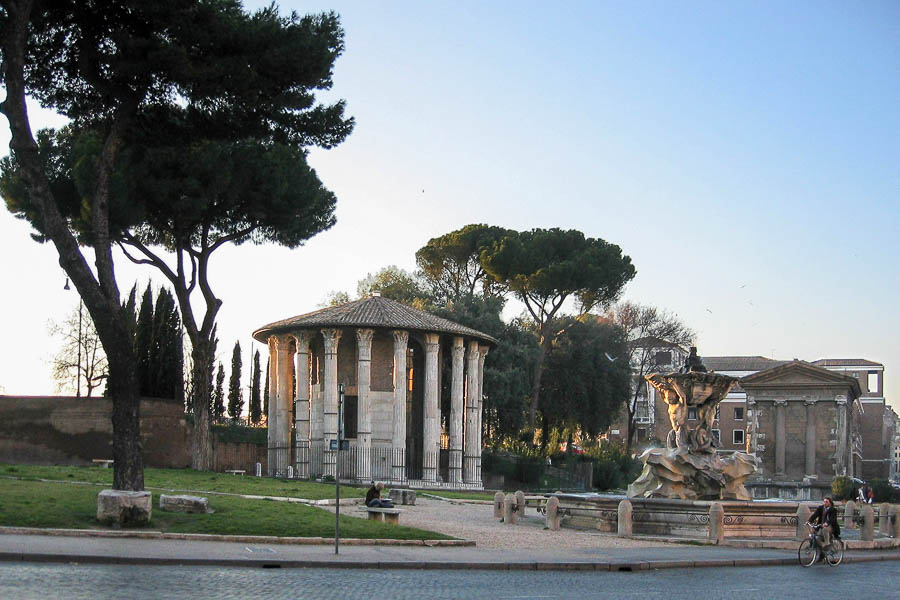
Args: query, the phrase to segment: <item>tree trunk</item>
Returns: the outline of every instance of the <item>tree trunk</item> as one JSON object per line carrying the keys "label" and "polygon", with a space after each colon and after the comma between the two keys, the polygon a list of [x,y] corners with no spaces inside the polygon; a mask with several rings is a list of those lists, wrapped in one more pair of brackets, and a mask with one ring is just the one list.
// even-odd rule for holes
{"label": "tree trunk", "polygon": [[109,354],[109,366],[110,374],[108,382],[109,392],[112,399],[113,451],[114,468],[113,489],[139,491],[144,489],[142,445],[140,435],[140,401],[134,355],[129,343],[120,349],[117,342],[103,344]]}
{"label": "tree trunk", "polygon": [[546,323],[541,333],[541,338],[540,349],[535,366],[535,372],[533,380],[532,396],[530,405],[528,426],[533,434],[536,420],[536,415],[540,394],[540,388],[542,377],[542,368],[546,358],[549,353],[552,343],[552,337],[546,334],[550,324]]}
{"label": "tree trunk", "polygon": [[196,470],[210,470],[212,466],[209,430],[209,404],[210,392],[209,367],[211,348],[210,342],[202,336],[196,336],[200,339],[192,340],[192,393],[191,402],[194,421],[194,429],[192,437],[192,468]]}

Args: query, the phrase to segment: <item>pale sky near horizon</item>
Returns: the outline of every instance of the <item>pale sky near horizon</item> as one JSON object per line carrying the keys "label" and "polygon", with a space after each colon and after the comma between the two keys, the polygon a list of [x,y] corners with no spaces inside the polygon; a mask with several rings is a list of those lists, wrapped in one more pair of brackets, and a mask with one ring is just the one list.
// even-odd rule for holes
{"label": "pale sky near horizon", "polygon": [[[390,264],[413,270],[415,251],[432,238],[470,223],[488,223],[522,230],[537,227],[573,228],[620,245],[638,269],[624,297],[673,311],[697,332],[700,355],[763,355],[781,359],[864,358],[884,363],[887,401],[900,398],[900,318],[896,306],[900,283],[900,2],[646,2],[640,3],[572,2],[557,6],[534,2],[316,2],[281,2],[282,9],[304,13],[332,9],[341,15],[347,48],[336,64],[333,89],[323,99],[344,98],[358,125],[345,144],[328,151],[312,150],[310,162],[338,198],[336,226],[295,251],[273,246],[224,247],[213,257],[209,280],[224,304],[219,314],[220,358],[228,366],[234,341],[240,339],[247,362],[251,331],[269,322],[315,310],[330,290],[356,291],[357,280]],[[78,303],[74,291],[63,292],[64,277],[53,248],[32,242],[27,225],[0,209],[0,251],[3,255],[0,318],[5,343],[0,346],[0,394],[46,394],[55,391],[48,364],[56,343],[47,333],[47,319],[59,320]],[[136,279],[143,286],[154,271],[118,258],[118,280],[124,294]],[[37,110],[31,115],[34,129],[62,122]],[[0,119],[0,144],[6,152],[9,134],[5,119]],[[246,2],[251,9],[268,3]]]}

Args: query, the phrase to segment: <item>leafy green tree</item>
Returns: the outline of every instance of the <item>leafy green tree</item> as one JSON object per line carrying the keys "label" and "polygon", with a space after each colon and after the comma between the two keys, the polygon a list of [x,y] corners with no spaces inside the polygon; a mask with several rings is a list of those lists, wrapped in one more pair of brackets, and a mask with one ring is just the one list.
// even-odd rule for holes
{"label": "leafy green tree", "polygon": [[212,396],[213,406],[213,420],[217,422],[222,420],[226,412],[224,384],[225,376],[224,367],[221,362],[218,365],[215,385]]}
{"label": "leafy green tree", "polygon": [[[261,373],[260,364],[260,354],[258,350],[254,353],[251,380],[251,392],[249,404],[249,416],[251,423],[258,424],[261,419],[261,409],[260,386]],[[268,378],[265,385],[268,387]]]}
{"label": "leafy green tree", "polygon": [[487,273],[510,290],[524,304],[536,324],[539,340],[539,351],[535,366],[527,424],[533,431],[539,402],[544,363],[555,339],[564,331],[558,327],[557,319],[564,304],[570,298],[578,302],[580,315],[596,307],[604,307],[616,299],[626,283],[634,277],[635,271],[628,256],[624,256],[619,247],[598,238],[586,238],[582,232],[575,230],[564,231],[554,228],[508,233],[490,248],[481,252],[481,260]]}
{"label": "leafy green tree", "polygon": [[[3,105],[13,131],[13,159],[3,166],[8,205],[57,246],[64,267],[83,297],[95,286],[97,298],[84,298],[103,338],[104,320],[117,325],[110,329],[110,344],[126,332],[112,312],[120,310],[111,252],[113,243],[129,249],[129,259],[156,267],[172,283],[192,349],[195,436],[191,458],[194,468],[209,469],[208,389],[202,373],[208,361],[216,315],[221,304],[208,281],[209,258],[225,243],[273,242],[293,248],[334,223],[334,199],[306,162],[306,146],[333,147],[352,131],[353,121],[344,117],[344,103],[317,105],[314,92],[330,88],[333,63],[343,49],[343,34],[336,14],[280,16],[274,5],[248,15],[236,0],[78,3],[37,3],[21,0],[4,10],[4,77],[13,100]],[[71,118],[70,126],[35,142],[30,132],[24,102],[26,88],[44,104]],[[77,247],[78,241],[94,247],[100,277],[95,281]],[[138,455],[135,411],[129,414],[130,455]],[[206,313],[196,319],[190,297],[199,289]],[[111,362],[111,384],[117,379]]]}
{"label": "leafy green tree", "polygon": [[482,224],[470,224],[460,229],[432,239],[416,253],[416,261],[437,302],[456,301],[467,296],[474,296],[479,289],[484,297],[496,295],[504,291],[497,281],[486,272],[479,257],[482,252],[488,249],[510,232],[504,228]]}
{"label": "leafy green tree", "polygon": [[632,367],[633,373],[630,398],[626,405],[627,430],[626,447],[630,448],[633,443],[636,430],[635,422],[638,400],[642,391],[646,389],[645,376],[654,369],[656,353],[662,348],[677,347],[684,349],[691,347],[696,336],[677,316],[652,306],[626,301],[615,304],[607,313],[607,318],[624,330],[628,341],[627,352],[622,355]]}
{"label": "leafy green tree", "polygon": [[229,381],[228,402],[228,415],[233,419],[239,419],[243,410],[244,401],[241,386],[242,359],[239,341],[237,341],[234,347],[233,351],[231,373]]}
{"label": "leafy green tree", "polygon": [[542,390],[539,407],[546,431],[553,428],[566,429],[570,432],[579,431],[583,437],[594,438],[612,423],[618,410],[625,404],[629,396],[631,376],[629,364],[624,360],[616,360],[609,358],[625,356],[627,349],[625,331],[606,320],[589,315],[581,319],[560,319],[560,325],[566,328],[566,334],[557,338],[546,362],[546,372],[542,380]]}
{"label": "leafy green tree", "polygon": [[382,269],[374,274],[370,273],[363,279],[358,282],[357,295],[361,298],[377,293],[384,297],[422,309],[430,303],[430,294],[415,275],[393,265]]}

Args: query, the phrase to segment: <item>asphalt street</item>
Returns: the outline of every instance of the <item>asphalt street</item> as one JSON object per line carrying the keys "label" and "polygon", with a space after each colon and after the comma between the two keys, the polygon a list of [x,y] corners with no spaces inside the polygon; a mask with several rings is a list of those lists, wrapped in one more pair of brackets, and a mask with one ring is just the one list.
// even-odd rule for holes
{"label": "asphalt street", "polygon": [[900,570],[895,562],[871,562],[829,567],[821,564],[805,570],[801,566],[656,570],[636,572],[604,572],[419,570],[283,569],[58,564],[54,563],[0,563],[0,597],[20,600],[134,598],[143,600],[170,598],[205,598],[380,599],[391,600],[420,599],[545,599],[638,598],[642,600],[721,599],[732,600],[736,597],[800,599],[857,598],[900,598]]}

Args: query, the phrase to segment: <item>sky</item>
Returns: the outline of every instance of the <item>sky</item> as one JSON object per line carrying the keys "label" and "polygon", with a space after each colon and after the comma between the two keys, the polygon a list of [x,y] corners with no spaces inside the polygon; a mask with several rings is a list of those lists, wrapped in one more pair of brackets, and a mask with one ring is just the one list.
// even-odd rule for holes
{"label": "sky", "polygon": [[[220,358],[227,365],[236,339],[249,360],[252,331],[269,322],[315,310],[333,290],[355,293],[358,280],[389,265],[413,270],[415,252],[430,239],[474,222],[519,229],[570,227],[619,245],[638,269],[623,297],[673,312],[697,332],[699,355],[763,355],[779,359],[862,358],[885,363],[886,400],[900,408],[900,265],[900,3],[891,1],[841,2],[565,2],[281,2],[282,11],[339,13],[347,47],[335,66],[333,89],[319,96],[328,103],[343,97],[357,127],[345,143],[331,150],[312,149],[309,161],[338,199],[335,226],[294,251],[272,245],[221,248],[211,261],[210,282],[224,304],[219,314]],[[32,242],[28,225],[0,209],[1,344],[0,394],[47,394],[55,391],[48,364],[58,344],[47,332],[48,319],[61,320],[78,305],[75,292],[62,290],[65,279],[53,247]],[[117,257],[119,287],[163,281],[148,267],[136,267]],[[62,118],[34,106],[32,127],[59,126]],[[0,146],[6,151],[9,135],[5,119],[0,119]],[[244,2],[252,10],[269,2]]]}

